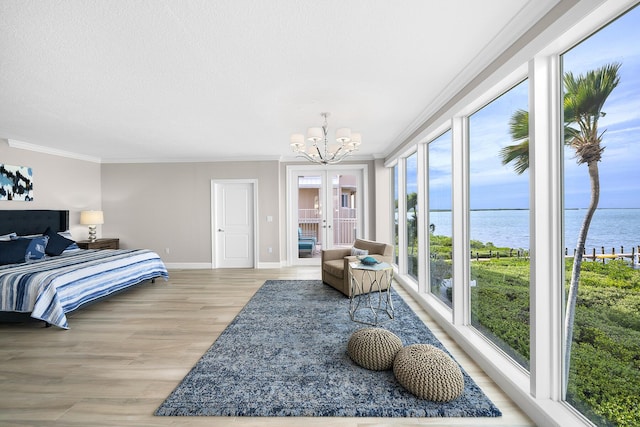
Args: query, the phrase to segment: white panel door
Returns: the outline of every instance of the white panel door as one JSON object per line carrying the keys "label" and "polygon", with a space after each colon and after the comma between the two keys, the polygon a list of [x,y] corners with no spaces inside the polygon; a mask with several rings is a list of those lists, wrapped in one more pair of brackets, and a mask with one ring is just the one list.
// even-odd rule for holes
{"label": "white panel door", "polygon": [[214,218],[213,224],[214,253],[214,268],[254,268],[254,184],[245,182],[235,183],[214,182]]}

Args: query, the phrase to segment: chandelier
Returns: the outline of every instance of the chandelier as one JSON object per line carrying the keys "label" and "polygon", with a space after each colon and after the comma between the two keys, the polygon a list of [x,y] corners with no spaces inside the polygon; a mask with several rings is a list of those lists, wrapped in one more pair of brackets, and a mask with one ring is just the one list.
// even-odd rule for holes
{"label": "chandelier", "polygon": [[314,127],[308,128],[306,139],[311,142],[308,148],[303,134],[292,134],[290,141],[291,148],[297,155],[297,157],[303,157],[312,162],[322,164],[334,164],[339,162],[357,150],[361,142],[361,137],[360,133],[352,133],[350,128],[340,128],[336,130],[336,138],[337,144],[329,145],[327,136],[328,130],[327,117],[331,114],[326,112],[320,114],[324,119],[324,124],[320,127]]}

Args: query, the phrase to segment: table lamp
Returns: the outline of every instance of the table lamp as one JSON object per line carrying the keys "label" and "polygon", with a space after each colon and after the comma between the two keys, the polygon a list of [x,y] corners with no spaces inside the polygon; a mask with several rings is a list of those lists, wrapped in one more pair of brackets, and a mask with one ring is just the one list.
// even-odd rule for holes
{"label": "table lamp", "polygon": [[103,211],[93,211],[81,211],[80,220],[80,224],[84,225],[88,225],[89,231],[89,236],[88,240],[91,242],[96,242],[96,225],[100,225],[104,223]]}

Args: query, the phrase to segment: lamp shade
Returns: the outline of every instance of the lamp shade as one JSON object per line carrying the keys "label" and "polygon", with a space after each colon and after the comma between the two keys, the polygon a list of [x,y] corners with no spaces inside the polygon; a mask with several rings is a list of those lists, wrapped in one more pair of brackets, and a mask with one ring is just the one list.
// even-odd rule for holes
{"label": "lamp shade", "polygon": [[336,140],[341,143],[349,142],[351,138],[351,132],[350,128],[340,128],[336,130]]}
{"label": "lamp shade", "polygon": [[291,137],[290,142],[291,140],[290,145],[293,151],[300,152],[298,151],[304,150],[305,144],[305,138],[303,134],[292,134]]}
{"label": "lamp shade", "polygon": [[312,127],[307,129],[307,139],[311,141],[316,142],[322,140],[324,136],[324,132],[322,128],[318,127]]}
{"label": "lamp shade", "polygon": [[305,138],[303,134],[292,134],[290,139],[291,145],[304,145],[305,143]]}
{"label": "lamp shade", "polygon": [[81,225],[99,225],[104,223],[103,211],[81,211],[80,220]]}

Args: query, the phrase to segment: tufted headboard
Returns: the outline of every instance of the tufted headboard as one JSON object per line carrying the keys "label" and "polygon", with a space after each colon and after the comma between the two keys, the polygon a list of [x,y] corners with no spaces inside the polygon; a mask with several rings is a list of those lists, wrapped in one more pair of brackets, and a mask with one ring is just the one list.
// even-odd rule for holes
{"label": "tufted headboard", "polygon": [[0,210],[0,235],[14,232],[20,235],[41,234],[49,227],[55,232],[68,230],[69,226],[69,210]]}

